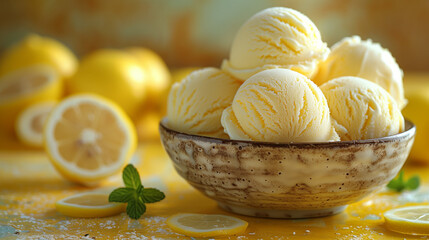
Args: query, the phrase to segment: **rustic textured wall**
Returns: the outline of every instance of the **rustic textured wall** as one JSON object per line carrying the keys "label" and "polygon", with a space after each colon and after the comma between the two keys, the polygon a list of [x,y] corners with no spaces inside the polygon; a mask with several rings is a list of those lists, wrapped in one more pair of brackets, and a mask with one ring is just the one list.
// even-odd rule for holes
{"label": "rustic textured wall", "polygon": [[0,51],[4,50],[7,46],[31,32],[54,37],[67,44],[80,56],[94,49],[104,47],[147,46],[160,53],[171,67],[220,65],[221,59],[226,58],[235,32],[246,19],[261,9],[272,6],[287,6],[297,9],[311,18],[319,28],[324,39],[331,45],[345,36],[357,34],[365,38],[371,38],[390,49],[404,70],[413,71],[429,71],[429,0],[406,0],[291,0],[287,1],[269,0],[118,0],[28,0],[24,1],[2,0],[0,4]]}

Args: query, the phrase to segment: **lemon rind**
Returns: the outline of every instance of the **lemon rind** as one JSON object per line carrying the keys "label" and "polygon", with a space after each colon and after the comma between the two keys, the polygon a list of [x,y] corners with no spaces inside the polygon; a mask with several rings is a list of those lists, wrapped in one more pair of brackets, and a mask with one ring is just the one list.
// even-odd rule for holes
{"label": "lemon rind", "polygon": [[[120,171],[130,159],[136,148],[137,142],[136,131],[130,119],[129,119],[124,111],[111,101],[94,94],[76,94],[65,99],[55,107],[55,108],[50,114],[44,128],[44,145],[49,158],[58,171],[70,180],[85,184],[93,185],[92,183],[97,182]],[[101,168],[101,170],[95,171],[89,171],[77,168],[72,164],[67,163],[59,154],[53,135],[54,127],[61,117],[63,112],[69,107],[77,103],[87,101],[97,104],[110,111],[115,117],[119,125],[126,136],[127,141],[123,145],[120,156],[120,160],[107,168]]]}
{"label": "lemon rind", "polygon": [[211,231],[194,229],[187,226],[183,226],[177,222],[178,218],[197,214],[182,213],[184,214],[176,214],[168,218],[166,222],[169,227],[174,231],[178,233],[192,237],[215,237],[233,235],[243,233],[247,229],[248,223],[240,219],[230,216],[216,214],[223,217],[227,216],[234,219],[237,223],[230,227],[226,228],[213,228]]}

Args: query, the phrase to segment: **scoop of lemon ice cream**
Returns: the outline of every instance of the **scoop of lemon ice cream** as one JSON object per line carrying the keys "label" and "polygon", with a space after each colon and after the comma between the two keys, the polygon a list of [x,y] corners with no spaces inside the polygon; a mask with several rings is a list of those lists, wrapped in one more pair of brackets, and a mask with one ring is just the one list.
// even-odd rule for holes
{"label": "scoop of lemon ice cream", "polygon": [[237,78],[244,81],[254,74],[267,69],[280,68],[290,69],[301,73],[309,77],[317,70],[317,65],[320,60],[324,60],[329,53],[329,49],[326,44],[321,40],[321,36],[319,31],[315,25],[308,17],[297,11],[289,8],[279,7],[274,7],[263,10],[252,17],[240,28],[236,35],[232,45],[229,60],[224,60],[222,64],[222,69],[228,72]]}
{"label": "scoop of lemon ice cream", "polygon": [[321,90],[310,80],[302,74],[286,69],[271,69],[256,74],[244,82],[237,92],[231,106],[224,110],[221,121],[226,133],[233,139],[240,140],[248,140],[274,142],[310,142],[340,140],[331,123],[330,113],[327,102]]}
{"label": "scoop of lemon ice cream", "polygon": [[227,138],[224,132],[220,121],[223,110],[230,105],[236,92],[241,84],[241,82],[235,79],[221,70],[214,68],[205,68],[193,72],[180,82],[174,84],[171,89],[168,97],[167,114],[167,121],[168,126],[177,131],[193,134]]}
{"label": "scoop of lemon ice cream", "polygon": [[320,64],[319,71],[313,80],[320,85],[332,79],[344,76],[354,76],[366,79],[379,85],[392,95],[402,110],[406,103],[404,96],[403,83],[403,73],[393,57],[389,51],[381,47],[379,43],[374,43],[370,40],[363,41],[357,36],[345,38],[333,46],[327,60]]}
{"label": "scoop of lemon ice cream", "polygon": [[396,102],[390,94],[377,84],[361,78],[348,76],[334,79],[327,82],[319,87],[326,97],[331,113],[332,117],[336,122],[335,127],[342,141],[367,139],[383,137],[399,133],[404,130],[404,119]]}

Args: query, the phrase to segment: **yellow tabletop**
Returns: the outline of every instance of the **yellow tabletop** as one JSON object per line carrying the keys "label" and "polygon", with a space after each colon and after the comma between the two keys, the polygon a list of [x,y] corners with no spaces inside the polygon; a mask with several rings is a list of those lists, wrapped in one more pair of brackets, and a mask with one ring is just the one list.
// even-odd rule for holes
{"label": "yellow tabletop", "polygon": [[[51,165],[43,151],[31,150],[0,150],[0,239],[138,239],[193,239],[176,233],[169,229],[165,222],[167,217],[173,214],[186,212],[191,213],[223,214],[236,216],[250,223],[246,232],[239,236],[232,236],[225,239],[420,239],[424,237],[397,234],[388,230],[384,226],[383,212],[394,207],[417,204],[427,204],[429,197],[429,188],[424,185],[417,191],[398,194],[384,190],[347,207],[343,213],[333,216],[321,218],[290,220],[256,218],[237,215],[224,211],[217,206],[216,202],[198,192],[185,182],[175,171],[168,157],[159,143],[141,144],[132,161],[140,172],[144,187],[157,187],[166,193],[166,198],[161,202],[148,205],[146,213],[138,220],[132,220],[124,213],[112,217],[87,219],[66,217],[56,212],[54,205],[56,201],[79,192],[95,190],[71,183],[63,179]],[[406,166],[406,175],[419,174],[425,184],[429,184],[429,169],[421,166]],[[120,174],[112,177],[96,189],[122,186],[122,182]]]}

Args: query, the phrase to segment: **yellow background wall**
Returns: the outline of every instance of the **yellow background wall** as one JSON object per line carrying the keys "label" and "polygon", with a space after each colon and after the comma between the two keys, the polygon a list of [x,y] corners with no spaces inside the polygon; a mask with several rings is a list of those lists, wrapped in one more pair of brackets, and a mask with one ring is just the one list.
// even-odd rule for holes
{"label": "yellow background wall", "polygon": [[129,46],[143,46],[152,48],[164,57],[170,67],[195,66],[218,66],[223,58],[227,57],[234,34],[245,20],[260,10],[272,6],[285,6],[297,9],[311,18],[317,25],[324,39],[330,45],[344,37],[356,34],[365,38],[370,38],[388,48],[405,71],[429,71],[429,0],[291,0],[287,1],[265,0],[72,0],[18,0],[1,0],[0,5],[0,51],[31,32],[54,37],[65,43],[79,56],[98,48],[110,47],[119,48]]}

